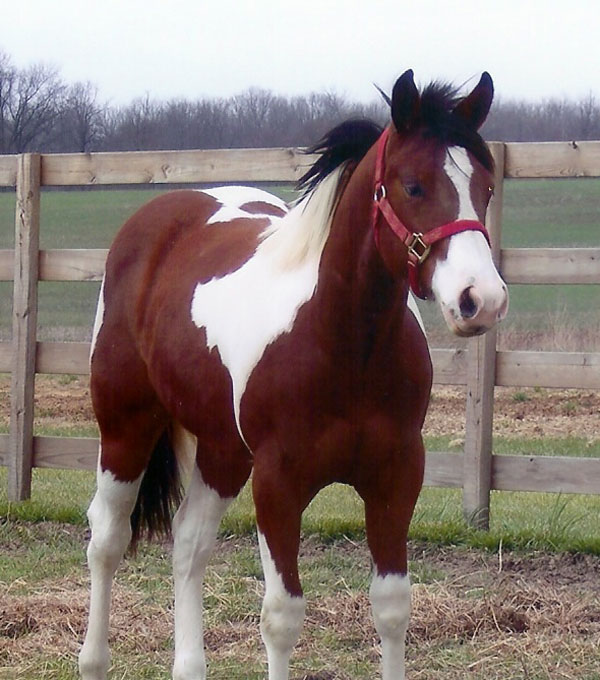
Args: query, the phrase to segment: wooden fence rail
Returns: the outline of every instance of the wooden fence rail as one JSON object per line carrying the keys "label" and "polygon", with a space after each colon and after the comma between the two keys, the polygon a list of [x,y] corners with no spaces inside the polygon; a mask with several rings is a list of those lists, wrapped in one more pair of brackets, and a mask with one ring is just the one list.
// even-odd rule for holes
{"label": "wooden fence rail", "polygon": [[[246,149],[241,150],[0,156],[0,186],[16,188],[15,250],[0,250],[0,280],[14,282],[12,343],[0,343],[0,373],[12,373],[10,434],[0,436],[0,464],[8,466],[9,499],[18,501],[30,496],[31,467],[95,469],[98,443],[94,438],[65,438],[34,436],[33,427],[35,373],[88,374],[89,343],[38,342],[36,337],[37,281],[101,281],[107,250],[39,249],[40,190],[44,186],[62,186],[279,181],[295,181],[314,159],[293,149]],[[495,331],[469,341],[468,350],[432,349],[435,383],[467,386],[465,448],[463,453],[427,452],[425,484],[463,489],[464,515],[476,526],[484,528],[488,525],[491,489],[600,494],[600,459],[493,455],[492,446],[494,386],[503,386],[600,389],[600,352],[571,352],[497,351]],[[600,142],[536,144],[490,144],[496,163],[496,192],[487,215],[493,254],[507,283],[538,284],[600,284],[600,248],[538,248],[501,249],[503,178],[600,177]]]}

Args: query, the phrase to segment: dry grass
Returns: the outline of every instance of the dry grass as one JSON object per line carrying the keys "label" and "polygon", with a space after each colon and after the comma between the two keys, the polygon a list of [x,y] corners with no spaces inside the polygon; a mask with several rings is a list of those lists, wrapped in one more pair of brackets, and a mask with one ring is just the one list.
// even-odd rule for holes
{"label": "dry grass", "polygon": [[[588,571],[599,568],[597,559],[588,557],[582,562],[560,558],[532,557],[530,573],[522,570],[529,564],[523,557],[483,557],[474,551],[455,553],[446,548],[439,556],[440,578],[428,583],[417,583],[413,588],[413,612],[408,637],[408,675],[409,679],[457,680],[466,676],[486,680],[513,678],[563,678],[589,680],[600,677],[600,585]],[[65,674],[55,670],[46,677],[75,678],[76,656],[85,626],[88,593],[86,577],[46,581],[23,596],[21,583],[12,584],[0,603],[0,678],[36,678],[42,660],[71,670]],[[365,678],[374,676],[380,655],[366,592],[347,586],[341,574],[330,574],[337,584],[328,596],[310,597],[303,634],[294,656],[292,677],[316,680]],[[206,648],[213,678],[263,677],[264,659],[257,623],[263,583],[255,577],[238,578],[226,566],[236,561],[237,546],[229,546],[226,560],[217,564],[208,579]],[[130,578],[122,578],[115,584],[111,639],[115,664],[115,678],[167,677],[171,661],[172,609],[167,589],[150,595]],[[223,615],[234,607],[238,613],[230,620]],[[435,561],[434,553],[428,551],[424,562]],[[365,546],[357,546],[362,561]]]}
{"label": "dry grass", "polygon": [[566,308],[562,307],[548,314],[540,328],[532,328],[522,320],[511,323],[510,321],[499,326],[498,339],[498,350],[518,350],[569,352],[577,352],[600,351],[600,315],[596,309],[590,309],[585,325],[575,321]]}

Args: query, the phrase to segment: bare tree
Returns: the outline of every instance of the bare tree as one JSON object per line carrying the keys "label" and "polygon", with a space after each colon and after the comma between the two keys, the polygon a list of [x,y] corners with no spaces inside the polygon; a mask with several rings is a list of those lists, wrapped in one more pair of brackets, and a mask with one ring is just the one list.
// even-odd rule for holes
{"label": "bare tree", "polygon": [[65,86],[59,78],[57,69],[39,64],[18,72],[7,106],[9,117],[7,124],[8,149],[12,152],[21,153],[29,150],[38,149],[47,141],[54,128],[58,115],[62,107],[62,101],[65,90]]}
{"label": "bare tree", "polygon": [[161,105],[151,99],[148,93],[142,98],[137,98],[128,106],[116,112],[113,117],[113,135],[108,141],[113,150],[146,150],[157,148],[156,140],[158,131],[160,127]]}
{"label": "bare tree", "polygon": [[96,86],[89,82],[78,82],[67,89],[57,123],[59,138],[58,144],[61,151],[88,152],[98,146],[104,134],[106,107],[98,103],[98,91]]}
{"label": "bare tree", "polygon": [[0,153],[7,153],[10,151],[8,143],[9,136],[10,112],[10,106],[17,77],[17,72],[15,68],[12,64],[8,55],[4,53],[0,52]]}
{"label": "bare tree", "polygon": [[586,97],[579,101],[578,108],[580,131],[578,137],[580,139],[596,139],[600,138],[600,106],[597,102],[593,93],[590,91]]}
{"label": "bare tree", "polygon": [[258,88],[251,88],[246,91],[233,97],[231,101],[232,114],[236,125],[237,144],[242,147],[256,147],[265,146],[265,133],[268,128],[268,116],[273,100],[273,94],[269,91]]}

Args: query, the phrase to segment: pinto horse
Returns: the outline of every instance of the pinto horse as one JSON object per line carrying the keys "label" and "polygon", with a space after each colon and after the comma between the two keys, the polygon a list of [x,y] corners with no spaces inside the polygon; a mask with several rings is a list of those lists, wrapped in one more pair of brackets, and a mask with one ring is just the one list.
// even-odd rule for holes
{"label": "pinto horse", "polygon": [[[88,512],[92,532],[87,554],[91,575],[90,622],[78,662],[83,680],[105,679],[109,665],[108,634],[111,581],[126,548],[143,534],[172,528],[175,595],[175,653],[173,676],[176,680],[205,679],[201,590],[204,573],[223,513],[252,473],[252,486],[265,584],[260,629],[266,647],[270,680],[285,680],[306,609],[297,567],[302,512],[321,488],[335,482],[350,484],[364,500],[367,538],[374,565],[370,596],[375,625],[382,642],[382,678],[404,678],[404,640],[410,612],[410,586],[407,571],[407,531],[423,479],[424,451],[421,432],[430,394],[432,369],[426,340],[415,314],[406,306],[410,287],[421,297],[437,299],[451,331],[466,336],[482,333],[504,317],[508,293],[493,264],[483,221],[492,191],[493,161],[478,131],[492,103],[493,85],[487,72],[469,95],[459,98],[450,87],[433,83],[420,93],[409,70],[397,80],[390,99],[392,123],[383,131],[368,121],[352,121],[335,128],[313,150],[321,155],[303,178],[304,196],[291,208],[265,191],[238,187],[170,192],[144,205],[120,230],[110,251],[96,319],[91,360],[91,392],[101,437],[96,493]],[[179,473],[187,469],[187,485],[183,493]]]}

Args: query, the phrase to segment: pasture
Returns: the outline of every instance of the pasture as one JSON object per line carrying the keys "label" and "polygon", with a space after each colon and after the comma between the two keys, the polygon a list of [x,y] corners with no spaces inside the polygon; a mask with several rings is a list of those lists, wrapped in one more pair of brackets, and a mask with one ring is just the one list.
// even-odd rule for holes
{"label": "pasture", "polygon": [[[600,212],[597,197],[600,193],[600,179],[505,180],[502,243],[504,247],[560,246],[597,246],[599,242],[598,227]],[[566,285],[543,286],[531,285],[511,285],[511,307],[509,316],[500,329],[499,348],[597,351],[600,334],[600,286]],[[108,248],[120,224],[141,205],[164,190],[135,189],[78,191],[43,191],[42,199],[41,248]],[[83,340],[90,336],[98,287],[97,283],[40,282],[39,287],[39,340]],[[421,304],[432,345],[440,347],[462,344],[447,333],[435,305]],[[14,194],[0,192],[0,248],[12,248],[14,239]],[[10,336],[11,282],[0,282],[0,339],[7,340]],[[267,188],[288,201],[294,196],[289,186],[267,184]]]}
{"label": "pasture", "polygon": [[[462,520],[460,494],[450,489],[425,489],[411,529],[411,569],[416,585],[408,648],[408,678],[452,680],[465,677],[493,679],[600,678],[600,566],[600,497],[493,492],[490,533],[468,530]],[[84,563],[85,511],[93,490],[93,475],[86,472],[35,470],[32,500],[18,506],[7,503],[5,470],[0,468],[0,592],[0,678],[75,678],[75,657],[83,634],[88,578]],[[350,490],[336,486],[320,494],[306,513],[300,569],[309,602],[306,624],[292,668],[292,677],[319,680],[373,677],[378,663],[368,604],[369,563],[364,538],[362,504]],[[255,541],[252,505],[247,488],[226,516],[207,580],[207,646],[211,678],[263,678],[265,663],[258,631],[262,578]],[[118,572],[113,632],[114,678],[167,678],[172,652],[172,586],[168,543],[145,547]],[[596,393],[498,390],[494,446],[496,453],[600,456],[599,402]],[[507,180],[505,188],[503,246],[598,246],[600,180]],[[599,286],[512,286],[510,316],[500,334],[500,347],[599,351],[600,293]],[[145,190],[51,191],[43,193],[41,247],[107,247],[124,218],[157,192]],[[40,283],[40,339],[77,340],[89,338],[98,286],[93,283]],[[84,379],[71,376],[38,377],[37,434],[95,436]],[[461,448],[461,390],[436,390],[426,429],[428,448],[454,450]],[[0,193],[0,249],[13,247],[14,195]],[[10,338],[10,283],[0,283],[0,337]],[[424,308],[433,344],[440,347],[453,342],[439,324],[437,309]],[[0,430],[7,430],[8,377],[0,376]]]}

